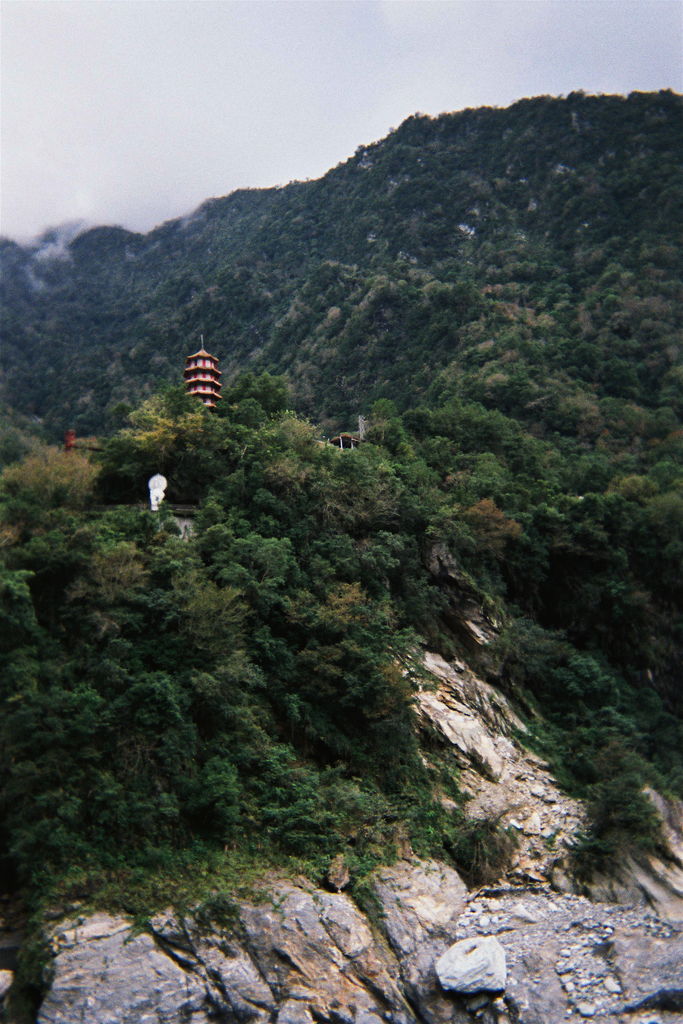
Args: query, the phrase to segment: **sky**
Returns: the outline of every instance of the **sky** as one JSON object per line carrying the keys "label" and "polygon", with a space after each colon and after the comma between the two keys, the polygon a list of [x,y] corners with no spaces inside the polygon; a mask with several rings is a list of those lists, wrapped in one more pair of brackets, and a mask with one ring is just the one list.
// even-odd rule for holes
{"label": "sky", "polygon": [[660,90],[683,91],[683,0],[215,0],[3,0],[0,9],[1,80],[0,85],[0,232],[23,241],[63,223],[118,224],[139,232],[192,211],[207,197],[227,194],[237,188],[270,186],[319,176],[417,111],[431,115],[478,106],[505,106],[525,96]]}

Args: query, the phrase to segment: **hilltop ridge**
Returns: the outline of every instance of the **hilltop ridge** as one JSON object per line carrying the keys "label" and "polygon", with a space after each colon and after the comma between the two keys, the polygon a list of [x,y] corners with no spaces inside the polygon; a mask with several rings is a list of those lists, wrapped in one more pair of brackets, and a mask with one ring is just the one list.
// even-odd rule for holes
{"label": "hilltop ridge", "polygon": [[[178,366],[202,332],[230,375],[249,368],[287,373],[298,410],[334,425],[378,398],[391,397],[405,407],[429,394],[439,373],[463,380],[462,390],[519,416],[501,360],[514,350],[515,374],[527,370],[526,405],[547,403],[548,388],[566,392],[569,380],[583,393],[632,398],[649,406],[669,403],[672,336],[679,327],[681,259],[678,238],[683,198],[678,150],[683,101],[671,92],[620,97],[571,96],[520,101],[507,110],[486,108],[435,117],[413,115],[383,141],[360,147],[353,157],[317,180],[268,189],[244,190],[203,203],[191,216],[167,222],[145,236],[114,227],[92,228],[63,243],[48,235],[36,249],[2,244],[5,394],[20,411],[39,416],[58,434],[67,424],[85,433],[115,428],[120,402],[135,403],[161,384],[178,379]],[[518,342],[532,343],[533,354],[520,353]],[[494,343],[484,360],[480,345]]]}

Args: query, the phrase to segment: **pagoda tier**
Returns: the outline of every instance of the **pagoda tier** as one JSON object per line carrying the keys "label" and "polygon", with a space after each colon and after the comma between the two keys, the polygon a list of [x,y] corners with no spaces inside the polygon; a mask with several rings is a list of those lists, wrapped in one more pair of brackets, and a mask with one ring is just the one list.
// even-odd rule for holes
{"label": "pagoda tier", "polygon": [[221,372],[218,368],[218,359],[203,349],[187,357],[184,374],[187,393],[195,395],[208,407],[213,408],[221,397],[220,393],[222,386],[220,380]]}
{"label": "pagoda tier", "polygon": [[214,377],[204,372],[192,371],[186,375],[185,383],[188,385],[196,383],[212,383],[219,391],[222,387],[222,383]]}

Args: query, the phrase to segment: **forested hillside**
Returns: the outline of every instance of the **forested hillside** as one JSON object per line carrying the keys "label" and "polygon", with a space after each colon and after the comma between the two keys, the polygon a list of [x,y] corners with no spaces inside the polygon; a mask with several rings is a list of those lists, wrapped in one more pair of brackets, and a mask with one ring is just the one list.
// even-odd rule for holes
{"label": "forested hillside", "polygon": [[[302,857],[320,870],[337,851],[349,855],[359,869],[386,855],[403,832],[420,848],[468,859],[457,837],[461,820],[444,810],[434,796],[444,789],[457,797],[457,775],[444,766],[425,767],[416,745],[411,706],[424,642],[450,656],[478,657],[453,625],[459,602],[478,606],[500,636],[479,664],[519,705],[566,785],[596,802],[593,852],[651,840],[647,810],[637,793],[644,780],[679,792],[683,779],[680,692],[674,682],[679,636],[673,610],[680,604],[681,498],[672,485],[673,464],[659,459],[650,475],[617,476],[606,489],[575,494],[584,456],[566,458],[503,415],[457,399],[397,416],[387,401],[375,405],[369,440],[347,453],[317,441],[314,428],[287,411],[283,382],[267,376],[239,380],[216,415],[176,389],[148,401],[96,457],[41,447],[3,473],[3,812],[8,868],[40,888],[56,878],[130,880],[131,867],[153,869],[224,848]],[[198,505],[193,538],[181,540],[171,512],[152,513],[136,505],[149,475],[161,467],[171,481],[170,497],[192,498]],[[445,582],[437,563],[456,569]]]}
{"label": "forested hillside", "polygon": [[[318,880],[342,854],[360,900],[367,871],[405,846],[449,860],[475,882],[503,870],[512,839],[494,821],[468,821],[455,767],[436,750],[418,748],[413,705],[425,648],[466,661],[508,696],[564,788],[586,800],[591,820],[576,846],[574,869],[584,879],[624,850],[656,849],[659,826],[641,787],[683,795],[682,617],[683,489],[681,414],[681,98],[664,94],[527,100],[509,108],[412,119],[320,180],[209,201],[192,216],[141,236],[116,228],[96,228],[61,246],[57,237],[31,249],[3,243],[7,425],[0,482],[2,713],[0,720],[2,864],[9,883],[40,901],[91,898],[137,912],[240,882],[263,863],[292,863]],[[201,336],[226,371],[223,401],[213,414],[181,391],[182,364]],[[325,431],[353,426],[359,412],[368,418],[367,440],[352,452],[324,443]],[[97,434],[96,450],[64,452],[54,444],[68,426]],[[169,478],[167,502],[157,514],[144,507],[147,479],[159,471]],[[194,507],[193,535],[183,540],[168,502]],[[488,641],[477,645],[461,623],[475,614]]]}
{"label": "forested hillside", "polygon": [[247,368],[287,373],[297,411],[334,426],[386,396],[404,409],[432,396],[435,376],[462,394],[522,420],[536,431],[578,436],[590,444],[619,419],[624,402],[662,411],[656,430],[671,429],[670,409],[680,413],[679,335],[683,190],[680,167],[681,97],[664,93],[525,100],[506,110],[485,108],[432,118],[416,114],[382,142],[366,146],[321,179],[267,190],[243,191],[205,203],[191,217],[169,222],[144,237],[112,226],[87,231],[66,244],[63,232],[48,234],[32,248],[2,243],[5,395],[18,410],[39,416],[59,435],[67,425],[87,434],[122,425],[121,403],[134,405],[162,383],[176,381],[183,358],[203,336],[228,373]]}

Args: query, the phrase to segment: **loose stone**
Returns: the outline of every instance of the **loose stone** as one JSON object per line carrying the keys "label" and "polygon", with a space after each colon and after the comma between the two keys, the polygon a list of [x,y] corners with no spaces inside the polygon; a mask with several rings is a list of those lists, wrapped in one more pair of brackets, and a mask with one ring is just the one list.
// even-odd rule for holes
{"label": "loose stone", "polygon": [[505,989],[506,977],[506,961],[505,952],[498,940],[490,936],[480,938],[466,939],[452,945],[435,963],[435,970],[443,990],[465,993],[475,993],[483,991],[499,991]]}

